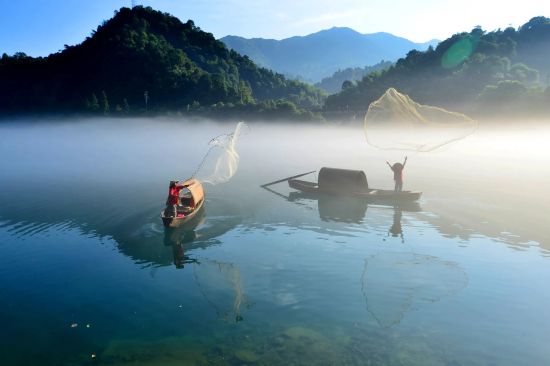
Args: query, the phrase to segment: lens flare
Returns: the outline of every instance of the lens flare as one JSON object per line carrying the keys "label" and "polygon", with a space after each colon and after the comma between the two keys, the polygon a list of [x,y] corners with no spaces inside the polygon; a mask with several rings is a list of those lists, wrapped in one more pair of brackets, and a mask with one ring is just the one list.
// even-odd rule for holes
{"label": "lens flare", "polygon": [[478,42],[478,38],[472,36],[468,36],[459,40],[452,45],[444,54],[442,58],[441,63],[442,67],[448,69],[454,68],[459,65],[470,57],[473,53],[476,47]]}

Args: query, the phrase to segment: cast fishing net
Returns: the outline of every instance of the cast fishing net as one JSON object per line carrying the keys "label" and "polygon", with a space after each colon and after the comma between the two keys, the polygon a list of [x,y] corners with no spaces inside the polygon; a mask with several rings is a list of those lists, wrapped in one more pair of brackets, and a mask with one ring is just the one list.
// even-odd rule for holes
{"label": "cast fishing net", "polygon": [[367,141],[370,145],[380,149],[413,151],[418,152],[428,152],[464,138],[473,133],[477,128],[477,122],[463,114],[449,111],[442,108],[419,104],[406,95],[398,92],[395,88],[390,88],[377,100],[370,104],[364,122],[364,129]]}
{"label": "cast fishing net", "polygon": [[363,274],[361,278],[361,285],[368,312],[373,316],[380,326],[389,327],[399,323],[408,311],[418,308],[424,304],[436,302],[443,298],[454,294],[467,286],[467,275],[456,263],[440,259],[436,257],[411,253],[397,253],[385,252],[365,259],[365,265]]}
{"label": "cast fishing net", "polygon": [[239,268],[232,263],[228,263],[209,260],[203,260],[193,266],[195,279],[198,286],[205,299],[212,307],[215,311],[218,318],[226,322],[237,322],[243,320],[242,311],[250,306],[245,296]]}
{"label": "cast fishing net", "polygon": [[239,155],[236,149],[236,146],[242,134],[248,132],[248,126],[243,122],[239,122],[232,133],[220,135],[214,138],[210,141],[210,148],[193,176],[204,183],[208,183],[213,185],[229,181],[237,171],[239,163]]}

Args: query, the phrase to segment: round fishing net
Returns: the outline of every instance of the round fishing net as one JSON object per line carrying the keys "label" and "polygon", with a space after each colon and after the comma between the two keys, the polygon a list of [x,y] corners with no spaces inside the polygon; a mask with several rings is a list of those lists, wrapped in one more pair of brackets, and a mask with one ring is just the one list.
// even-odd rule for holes
{"label": "round fishing net", "polygon": [[365,261],[364,271],[361,280],[363,294],[365,298],[367,310],[382,327],[390,327],[400,322],[408,311],[418,308],[424,304],[436,302],[445,297],[455,294],[467,285],[467,275],[456,263],[442,260],[436,257],[411,253],[393,253],[387,252],[369,257]]}
{"label": "round fishing net", "polygon": [[215,311],[219,319],[228,322],[238,322],[243,320],[242,311],[251,305],[246,299],[239,269],[235,264],[208,260],[198,262],[194,266],[194,276],[197,284],[206,301],[210,304]]}
{"label": "round fishing net", "polygon": [[367,140],[370,145],[380,149],[413,151],[420,152],[428,152],[464,138],[473,133],[477,128],[477,122],[463,114],[449,111],[442,108],[419,104],[406,95],[398,92],[395,88],[390,88],[377,100],[370,104],[364,122],[364,129]]}

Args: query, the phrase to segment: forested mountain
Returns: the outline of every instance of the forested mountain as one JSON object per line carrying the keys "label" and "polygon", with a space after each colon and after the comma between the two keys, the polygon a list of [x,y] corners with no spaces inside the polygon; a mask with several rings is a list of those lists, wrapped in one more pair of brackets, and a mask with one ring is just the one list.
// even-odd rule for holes
{"label": "forested mountain", "polygon": [[422,103],[448,107],[461,111],[480,115],[486,113],[497,113],[501,115],[512,113],[531,113],[550,112],[550,90],[548,86],[550,78],[550,19],[545,17],[536,17],[516,30],[512,27],[487,33],[478,27],[467,33],[456,34],[438,45],[435,49],[431,47],[426,51],[410,51],[405,58],[399,59],[395,65],[384,71],[368,75],[360,81],[348,86],[339,93],[328,97],[325,107],[326,111],[342,111],[362,114],[368,107],[370,103],[382,95],[387,88],[393,87]]}
{"label": "forested mountain", "polygon": [[352,68],[348,68],[336,71],[331,77],[324,78],[318,83],[314,85],[330,94],[336,93],[352,85],[351,82],[362,80],[364,76],[368,75],[370,73],[384,70],[390,67],[392,63],[388,61],[382,61],[374,65],[361,68],[360,67]]}
{"label": "forested mountain", "polygon": [[281,40],[265,39],[258,38],[250,39],[234,36],[227,36],[220,39],[229,47],[244,55],[248,56],[255,62],[274,71],[302,79],[314,83],[319,81],[323,78],[328,77],[340,69],[369,66],[377,63],[381,60],[394,61],[403,56],[412,49],[425,50],[431,45],[438,44],[435,40],[425,43],[415,43],[406,39],[387,33],[362,34],[350,28],[335,27],[305,36],[297,36]]}
{"label": "forested mountain", "polygon": [[[460,33],[424,51],[412,50],[390,67],[369,73],[358,81],[340,82],[353,78],[357,70],[342,70],[332,78],[341,91],[326,98],[319,89],[257,66],[247,57],[239,54],[197,27],[190,21],[183,23],[175,17],[144,7],[120,8],[113,18],[105,22],[82,43],[46,57],[33,58],[21,53],[10,56],[4,54],[0,59],[0,114],[37,113],[72,113],[119,114],[175,112],[234,117],[241,115],[281,118],[311,118],[322,108],[327,117],[335,112],[362,115],[371,103],[392,86],[420,103],[441,106],[470,114],[496,113],[501,115],[550,112],[550,19],[537,16],[521,27],[487,32],[478,27],[469,32]],[[310,60],[319,60],[336,54],[327,45],[336,38],[332,29],[316,35],[317,47],[311,49]],[[307,51],[301,48],[295,57],[306,57]],[[366,57],[360,60],[362,67],[370,62]],[[353,43],[339,46],[354,49]],[[354,32],[348,29],[335,29],[345,33]]]}
{"label": "forested mountain", "polygon": [[100,25],[94,33],[80,44],[75,46],[68,46],[62,51],[43,58],[33,58],[21,53],[10,56],[4,54],[0,60],[0,113],[39,112],[68,112],[125,113],[147,109],[157,111],[184,111],[205,109],[236,109],[244,111],[260,111],[268,113],[301,114],[300,108],[315,109],[321,105],[323,97],[319,90],[266,69],[257,67],[249,58],[226,48],[224,44],[199,28],[190,20],[185,23],[168,14],[139,6],[132,9],[122,8],[116,12],[114,17]]}

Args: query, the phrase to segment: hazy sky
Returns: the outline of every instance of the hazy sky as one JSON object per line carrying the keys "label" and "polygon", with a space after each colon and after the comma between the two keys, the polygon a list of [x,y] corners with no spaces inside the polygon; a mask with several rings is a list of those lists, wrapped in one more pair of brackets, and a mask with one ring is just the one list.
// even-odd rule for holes
{"label": "hazy sky", "polygon": [[[486,30],[522,25],[535,16],[550,16],[550,0],[526,0],[515,2],[472,0],[452,1],[430,0],[376,0],[216,0],[135,0],[139,4],[146,5],[173,14],[182,20],[193,19],[198,26],[219,38],[229,34],[247,37],[284,38],[295,35],[304,35],[335,26],[347,26],[363,33],[385,31],[420,43],[434,38],[444,39],[457,32],[470,30],[478,24]],[[0,53],[12,54],[20,50],[30,55],[45,55],[63,48],[64,44],[72,45],[80,42],[103,21],[111,17],[114,11],[122,6],[130,6],[132,1],[106,0],[0,0]]]}

